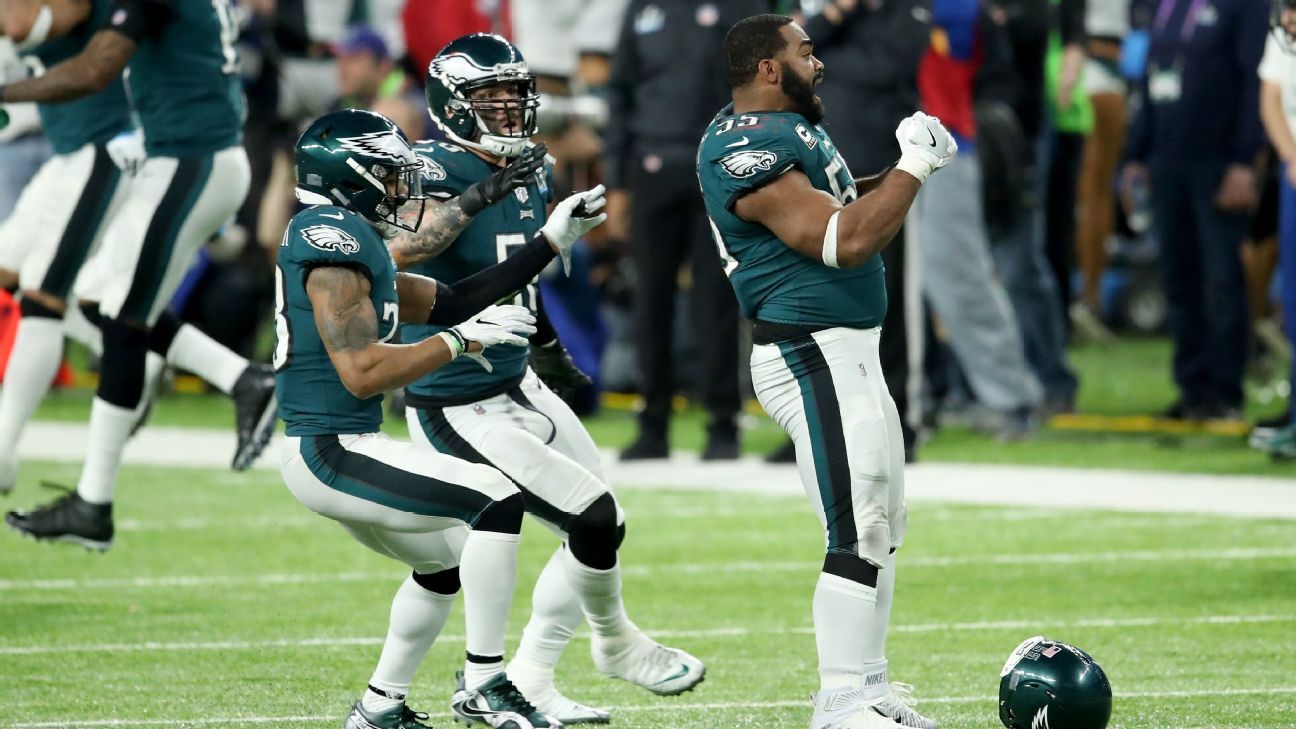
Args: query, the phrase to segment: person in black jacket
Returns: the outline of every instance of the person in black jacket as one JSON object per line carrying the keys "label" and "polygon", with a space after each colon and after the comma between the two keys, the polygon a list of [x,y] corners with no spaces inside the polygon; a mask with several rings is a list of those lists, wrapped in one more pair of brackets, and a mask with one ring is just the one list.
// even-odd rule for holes
{"label": "person in black jacket", "polygon": [[740,19],[772,10],[768,0],[632,0],[626,10],[608,88],[610,116],[605,133],[609,231],[615,237],[628,238],[636,273],[634,332],[645,408],[640,413],[638,439],[620,454],[623,460],[667,457],[667,430],[674,391],[672,334],[678,278],[683,262],[691,260],[693,329],[701,355],[699,378],[703,402],[710,416],[704,460],[737,458],[739,451],[736,417],[739,409],[738,307],[724,274],[716,245],[712,238],[693,166],[698,141],[716,112],[729,101],[722,44],[726,31]]}

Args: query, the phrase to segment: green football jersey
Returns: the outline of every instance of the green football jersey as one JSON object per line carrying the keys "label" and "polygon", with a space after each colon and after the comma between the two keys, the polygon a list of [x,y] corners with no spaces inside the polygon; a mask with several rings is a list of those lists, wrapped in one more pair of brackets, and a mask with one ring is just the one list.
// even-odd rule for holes
{"label": "green football jersey", "polygon": [[[532,240],[546,220],[547,204],[551,197],[551,166],[547,164],[544,175],[537,174],[529,184],[479,213],[444,252],[408,270],[450,284],[496,264]],[[422,378],[407,388],[411,401],[444,404],[473,402],[502,393],[521,381],[527,367],[528,348],[508,345],[496,345],[484,353],[494,368],[489,373],[472,359],[461,358]],[[447,199],[462,194],[468,187],[498,170],[477,155],[460,146],[445,142],[420,142],[414,148],[425,164],[423,186],[437,198]],[[401,339],[407,342],[420,340],[446,329],[438,326],[405,324]],[[536,288],[534,283],[507,302],[536,309]]]}
{"label": "green football jersey", "polygon": [[347,391],[332,363],[317,328],[306,288],[307,276],[313,268],[324,266],[348,267],[363,273],[371,283],[371,300],[381,343],[392,340],[397,332],[399,315],[395,265],[383,239],[371,224],[354,213],[338,207],[320,206],[306,209],[292,217],[281,243],[276,264],[276,301],[275,310],[276,344],[273,362],[276,373],[276,396],[288,436],[371,433],[378,431],[382,420],[381,395],[361,400]]}
{"label": "green football jersey", "polygon": [[143,128],[147,153],[151,156],[189,157],[207,155],[241,143],[245,109],[238,58],[234,45],[238,38],[238,30],[230,0],[169,0],[169,19],[157,32],[146,36],[129,63],[126,78],[132,102]]}
{"label": "green football jersey", "polygon": [[697,170],[711,227],[726,271],[745,317],[780,324],[869,328],[882,324],[887,308],[884,267],[877,255],[858,268],[838,269],[793,250],[762,225],[742,219],[733,212],[736,200],[794,168],[805,174],[815,188],[827,192],[845,204],[858,197],[849,168],[822,127],[810,123],[801,115],[789,112],[757,112],[735,116],[729,106],[711,122],[698,150]]}
{"label": "green football jersey", "polygon": [[[42,131],[56,154],[69,154],[89,143],[102,144],[131,127],[130,111],[122,79],[118,77],[113,79],[103,91],[65,103],[38,105]],[[111,0],[94,0],[90,17],[65,36],[40,44],[28,54],[36,56],[47,69],[77,55],[83,50],[92,35],[104,25]]]}

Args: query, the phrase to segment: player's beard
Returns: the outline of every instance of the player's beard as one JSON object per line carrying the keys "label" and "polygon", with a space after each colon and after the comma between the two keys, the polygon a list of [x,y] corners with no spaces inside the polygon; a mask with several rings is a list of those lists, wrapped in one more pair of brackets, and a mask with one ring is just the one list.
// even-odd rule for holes
{"label": "player's beard", "polygon": [[781,89],[792,102],[794,111],[802,115],[812,124],[816,125],[822,122],[825,114],[822,102],[815,94],[815,78],[808,82],[804,81],[791,70],[785,63],[781,63],[782,67]]}

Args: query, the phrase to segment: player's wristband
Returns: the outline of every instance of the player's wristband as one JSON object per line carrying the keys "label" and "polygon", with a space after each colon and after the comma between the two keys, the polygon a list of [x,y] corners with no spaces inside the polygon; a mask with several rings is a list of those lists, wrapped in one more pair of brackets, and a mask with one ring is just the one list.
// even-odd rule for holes
{"label": "player's wristband", "polygon": [[462,355],[467,350],[467,341],[463,336],[453,329],[449,329],[436,335],[445,342],[451,354],[451,361]]}
{"label": "player's wristband", "polygon": [[928,160],[917,154],[903,154],[895,165],[895,169],[903,171],[915,177],[920,183],[924,183],[927,178],[934,170],[934,165]]}
{"label": "player's wristband", "polygon": [[471,217],[475,216],[491,204],[491,201],[487,200],[484,192],[482,188],[482,183],[479,182],[472,185],[463,192],[458,198],[460,207],[463,213]]}

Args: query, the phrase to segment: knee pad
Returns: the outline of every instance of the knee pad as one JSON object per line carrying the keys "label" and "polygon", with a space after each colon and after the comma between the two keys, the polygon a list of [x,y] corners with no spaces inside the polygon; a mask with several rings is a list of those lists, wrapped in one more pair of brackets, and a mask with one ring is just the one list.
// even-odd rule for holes
{"label": "knee pad", "polygon": [[99,311],[97,302],[82,302],[78,306],[84,318],[97,328],[102,329],[103,323],[103,318]]}
{"label": "knee pad", "polygon": [[482,511],[478,519],[473,525],[473,530],[498,532],[508,534],[520,534],[524,512],[524,504],[522,495],[519,491],[499,501],[492,503]]}
{"label": "knee pad", "polygon": [[423,574],[416,571],[412,572],[412,579],[421,587],[428,591],[443,595],[449,596],[457,594],[461,587],[459,568],[454,567],[449,569],[433,573]]}
{"label": "knee pad", "polygon": [[42,303],[31,297],[23,296],[19,303],[20,317],[45,318],[59,320],[63,319],[63,315],[51,309]]}
{"label": "knee pad", "polygon": [[877,587],[879,572],[879,567],[855,554],[835,551],[831,551],[826,554],[822,570],[825,574],[831,574],[870,587]]}
{"label": "knee pad", "polygon": [[104,354],[101,365],[100,382],[97,394],[100,399],[117,406],[132,409],[138,405],[142,397],[144,382],[144,364],[147,353],[148,332],[128,325],[120,320],[104,319],[100,328],[103,334]]}
{"label": "knee pad", "polygon": [[603,493],[582,512],[570,521],[568,529],[568,547],[579,562],[594,569],[610,569],[616,565],[616,554],[624,535],[624,525],[618,523],[616,502],[611,493]]}
{"label": "knee pad", "polygon": [[180,328],[184,324],[176,316],[168,311],[163,312],[151,330],[149,340],[149,349],[153,352],[165,357]]}

